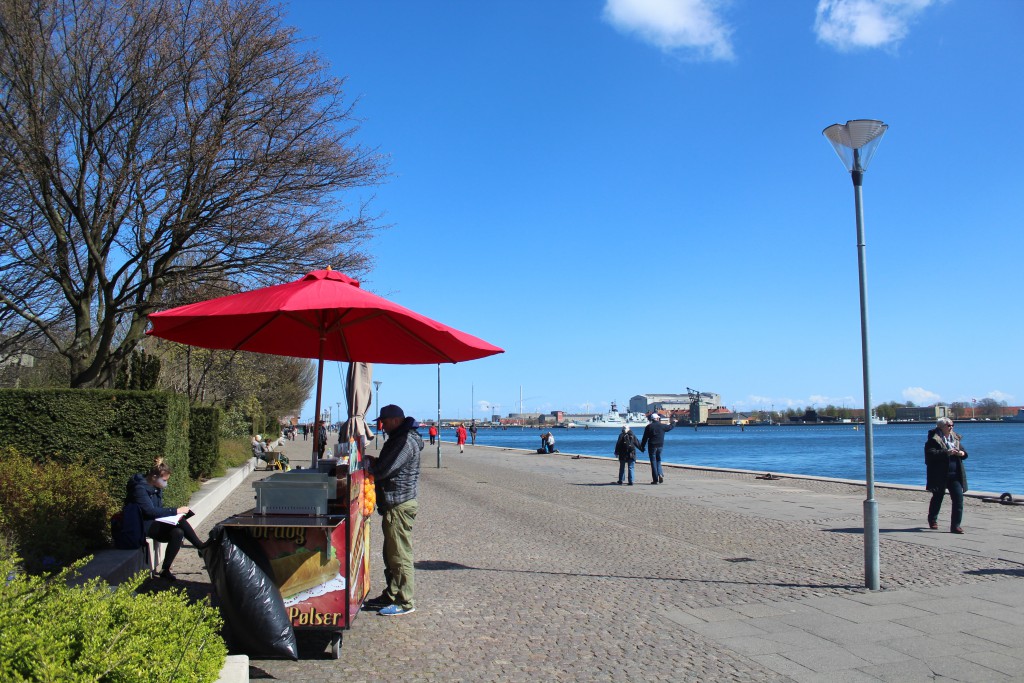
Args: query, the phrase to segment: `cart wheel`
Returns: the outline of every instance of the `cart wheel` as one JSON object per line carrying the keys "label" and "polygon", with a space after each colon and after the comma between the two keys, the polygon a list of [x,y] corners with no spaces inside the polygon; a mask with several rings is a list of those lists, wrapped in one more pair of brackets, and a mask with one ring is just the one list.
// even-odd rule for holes
{"label": "cart wheel", "polygon": [[334,659],[339,659],[341,655],[342,639],[342,633],[339,632],[332,635],[331,646],[331,653]]}

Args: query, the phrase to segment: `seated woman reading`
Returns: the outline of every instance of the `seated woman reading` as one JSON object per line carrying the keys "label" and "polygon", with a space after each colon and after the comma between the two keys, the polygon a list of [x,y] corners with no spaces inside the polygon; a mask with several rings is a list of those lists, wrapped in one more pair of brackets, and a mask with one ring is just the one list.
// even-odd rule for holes
{"label": "seated woman reading", "polygon": [[205,549],[206,544],[201,541],[187,520],[182,519],[175,524],[154,521],[158,518],[190,513],[189,507],[168,508],[163,506],[163,491],[166,487],[172,470],[158,457],[155,465],[145,474],[135,474],[128,483],[126,503],[136,503],[142,509],[143,523],[146,536],[158,542],[166,543],[167,547],[159,576],[172,582],[176,578],[170,571],[171,566],[182,545],[183,537],[199,550]]}

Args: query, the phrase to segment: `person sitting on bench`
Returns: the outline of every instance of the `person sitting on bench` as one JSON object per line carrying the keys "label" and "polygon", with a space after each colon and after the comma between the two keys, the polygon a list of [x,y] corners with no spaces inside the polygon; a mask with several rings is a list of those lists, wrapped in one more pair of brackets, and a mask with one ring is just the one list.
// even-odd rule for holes
{"label": "person sitting on bench", "polygon": [[[289,459],[280,453],[271,449],[261,435],[257,433],[252,440],[252,448],[254,457],[265,462],[268,469],[280,469],[285,471],[289,469]],[[276,447],[284,446],[279,438],[276,443]]]}
{"label": "person sitting on bench", "polygon": [[163,491],[166,487],[172,470],[158,456],[153,467],[145,474],[134,474],[127,487],[126,503],[135,503],[141,508],[145,535],[155,541],[167,544],[159,577],[171,581],[176,578],[170,571],[172,564],[182,545],[183,538],[188,540],[196,549],[203,550],[207,544],[202,542],[187,520],[183,518],[175,524],[155,521],[159,518],[191,513],[190,507],[184,506],[176,508],[168,508],[163,506]]}

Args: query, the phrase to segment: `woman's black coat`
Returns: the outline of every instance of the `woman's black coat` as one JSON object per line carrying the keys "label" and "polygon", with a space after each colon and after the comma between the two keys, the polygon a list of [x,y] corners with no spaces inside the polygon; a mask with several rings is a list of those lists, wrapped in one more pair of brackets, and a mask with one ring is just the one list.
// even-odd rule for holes
{"label": "woman's black coat", "polygon": [[[966,472],[963,462],[967,457],[966,450],[963,459],[951,455],[943,440],[939,428],[929,430],[925,446],[925,459],[927,474],[926,489],[930,491],[945,491],[949,469],[950,458],[956,461],[958,476],[964,492],[968,491]],[[961,443],[961,438],[958,433],[950,432],[957,444],[957,450],[964,450]]]}
{"label": "woman's black coat", "polygon": [[171,516],[177,514],[177,509],[164,507],[163,500],[163,490],[150,484],[144,474],[136,474],[130,480],[127,487],[126,503],[135,503],[141,508],[143,519],[144,530],[147,535],[154,520],[159,517]]}
{"label": "woman's black coat", "polygon": [[620,461],[625,461],[627,462],[636,460],[636,452],[639,446],[639,443],[633,431],[620,433],[615,446],[614,452]]}

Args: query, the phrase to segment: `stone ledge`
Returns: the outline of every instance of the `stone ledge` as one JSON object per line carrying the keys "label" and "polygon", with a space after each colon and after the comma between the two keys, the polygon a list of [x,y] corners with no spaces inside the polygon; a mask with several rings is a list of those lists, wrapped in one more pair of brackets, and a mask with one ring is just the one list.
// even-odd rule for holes
{"label": "stone ledge", "polygon": [[192,527],[197,527],[210,516],[234,489],[238,487],[254,469],[253,459],[249,459],[245,464],[228,471],[225,476],[209,480],[203,484],[199,490],[192,495],[189,505],[195,515],[189,520]]}
{"label": "stone ledge", "polygon": [[248,683],[249,679],[249,659],[247,655],[228,655],[219,677],[215,683]]}
{"label": "stone ledge", "polygon": [[101,578],[111,585],[117,585],[126,581],[140,571],[149,570],[149,555],[150,549],[147,544],[135,550],[123,550],[113,549],[96,552],[91,560],[73,577],[68,581],[69,585],[75,586],[83,584],[90,579]]}

